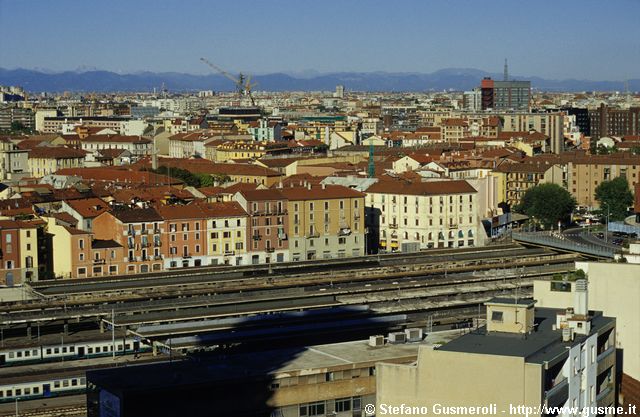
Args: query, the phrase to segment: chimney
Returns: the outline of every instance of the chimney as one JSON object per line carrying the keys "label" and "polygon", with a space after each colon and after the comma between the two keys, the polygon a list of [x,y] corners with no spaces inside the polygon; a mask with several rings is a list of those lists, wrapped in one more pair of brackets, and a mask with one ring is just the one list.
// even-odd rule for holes
{"label": "chimney", "polygon": [[588,301],[587,280],[583,279],[580,279],[575,282],[574,305],[574,314],[582,316],[588,316]]}
{"label": "chimney", "polygon": [[322,190],[325,190],[326,189],[326,185],[323,183],[322,185],[321,183]]}

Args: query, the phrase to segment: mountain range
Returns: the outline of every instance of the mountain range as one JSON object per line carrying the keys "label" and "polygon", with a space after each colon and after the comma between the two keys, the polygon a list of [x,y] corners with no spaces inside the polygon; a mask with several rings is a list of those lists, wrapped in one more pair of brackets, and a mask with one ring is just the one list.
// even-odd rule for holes
{"label": "mountain range", "polygon": [[[83,69],[75,71],[53,72],[47,70],[13,69],[0,69],[0,85],[11,86],[21,86],[26,90],[33,93],[70,91],[75,92],[151,92],[155,88],[159,91],[163,83],[170,92],[179,92],[203,90],[232,91],[234,87],[232,82],[220,74],[201,75],[173,72],[143,72],[124,74],[101,70]],[[491,73],[476,69],[460,68],[448,68],[429,73],[349,72],[298,74],[274,73],[253,76],[252,80],[258,83],[256,90],[271,91],[329,91],[334,89],[336,85],[344,85],[347,90],[356,91],[416,92],[454,90],[459,91],[470,90],[479,85],[481,78],[489,76],[496,80],[502,80],[502,74]],[[571,79],[553,80],[536,77],[523,77],[517,76],[511,78],[518,80],[531,80],[533,89],[543,91],[625,91],[625,83],[621,81],[598,81]],[[640,91],[640,79],[627,80],[629,91]]]}

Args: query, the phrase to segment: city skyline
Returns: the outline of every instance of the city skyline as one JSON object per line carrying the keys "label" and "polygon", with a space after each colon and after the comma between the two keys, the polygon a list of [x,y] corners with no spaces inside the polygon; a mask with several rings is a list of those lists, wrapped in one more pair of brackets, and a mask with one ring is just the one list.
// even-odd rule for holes
{"label": "city skyline", "polygon": [[[83,68],[128,73],[143,71],[207,74],[212,70],[198,61],[202,55],[230,72],[242,71],[255,74],[282,72],[298,75],[345,72],[430,73],[446,68],[474,68],[500,74],[505,57],[509,59],[510,72],[523,76],[535,76],[552,79],[621,80],[639,78],[636,68],[640,62],[640,30],[633,20],[640,3],[629,1],[617,2],[617,9],[598,2],[566,2],[548,7],[546,1],[524,12],[501,0],[481,5],[468,1],[458,2],[458,8],[444,2],[405,1],[393,8],[382,2],[332,2],[320,4],[280,1],[268,4],[254,3],[243,7],[231,4],[211,4],[197,0],[186,2],[166,2],[161,5],[146,1],[135,2],[135,8],[119,0],[111,3],[61,1],[54,4],[42,2],[18,2],[0,1],[0,68],[45,69],[58,72]],[[603,31],[597,22],[616,21],[616,31]]]}

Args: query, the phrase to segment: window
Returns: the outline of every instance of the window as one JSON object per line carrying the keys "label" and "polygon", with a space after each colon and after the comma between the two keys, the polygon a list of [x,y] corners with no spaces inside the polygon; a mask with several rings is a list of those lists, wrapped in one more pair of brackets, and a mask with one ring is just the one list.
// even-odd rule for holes
{"label": "window", "polygon": [[503,322],[503,312],[501,311],[492,311],[492,315],[491,320],[495,322]]}
{"label": "window", "polygon": [[79,247],[82,251],[84,248],[84,239],[79,239]]}
{"label": "window", "polygon": [[302,417],[307,417],[320,416],[325,414],[325,402],[316,402],[314,403],[310,403],[301,405],[299,411],[299,415]]}
{"label": "window", "polygon": [[350,411],[351,409],[351,398],[343,398],[341,399],[336,399],[335,402],[335,411],[338,412],[343,412]]}

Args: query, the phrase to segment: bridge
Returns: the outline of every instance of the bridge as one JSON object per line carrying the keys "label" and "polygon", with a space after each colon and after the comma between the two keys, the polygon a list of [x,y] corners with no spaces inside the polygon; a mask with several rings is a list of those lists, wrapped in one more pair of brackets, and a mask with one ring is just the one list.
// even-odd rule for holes
{"label": "bridge", "polygon": [[576,242],[568,239],[564,236],[556,232],[546,232],[513,232],[512,235],[513,240],[522,243],[531,245],[548,247],[563,251],[589,256],[590,257],[614,259],[615,249],[595,244],[589,244]]}

